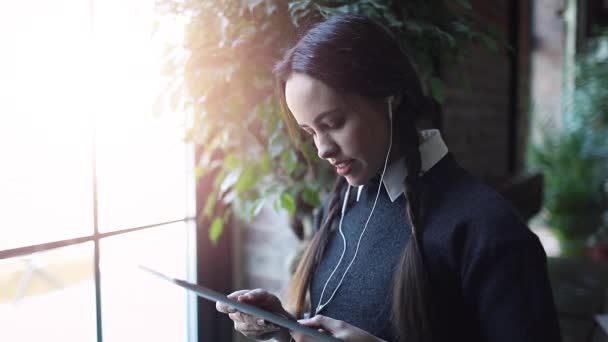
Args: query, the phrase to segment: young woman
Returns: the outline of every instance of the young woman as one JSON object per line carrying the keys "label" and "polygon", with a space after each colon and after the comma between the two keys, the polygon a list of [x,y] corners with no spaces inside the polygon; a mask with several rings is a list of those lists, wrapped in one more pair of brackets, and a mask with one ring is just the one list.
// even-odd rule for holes
{"label": "young woman", "polygon": [[[276,296],[262,289],[236,291],[231,297],[283,315],[296,317],[303,324],[326,332],[345,341],[560,341],[560,333],[546,267],[546,256],[540,242],[505,199],[463,170],[452,157],[437,130],[418,131],[415,124],[418,117],[433,110],[432,101],[424,95],[418,78],[405,53],[389,30],[369,18],[353,15],[333,17],[311,28],[285,56],[275,69],[276,86],[290,127],[298,126],[313,138],[320,158],[334,165],[338,175],[333,194],[324,202],[316,232],[292,279],[289,302],[284,306]],[[239,332],[256,339],[310,341],[309,337],[281,329],[218,303],[217,310],[229,314]]]}

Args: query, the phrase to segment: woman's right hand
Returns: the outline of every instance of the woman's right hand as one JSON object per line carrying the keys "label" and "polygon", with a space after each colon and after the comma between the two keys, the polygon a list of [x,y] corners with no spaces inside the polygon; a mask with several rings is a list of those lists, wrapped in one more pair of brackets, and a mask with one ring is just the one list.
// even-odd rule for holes
{"label": "woman's right hand", "polygon": [[[218,312],[226,313],[233,320],[235,330],[250,338],[257,339],[268,339],[272,337],[277,333],[284,329],[262,319],[240,312],[234,308],[220,302],[216,302],[216,308]],[[230,293],[227,297],[234,300],[255,306],[268,311],[287,317],[292,317],[283,307],[278,297],[267,291],[262,289],[256,289],[254,290],[241,290]],[[288,333],[285,331],[282,333]]]}

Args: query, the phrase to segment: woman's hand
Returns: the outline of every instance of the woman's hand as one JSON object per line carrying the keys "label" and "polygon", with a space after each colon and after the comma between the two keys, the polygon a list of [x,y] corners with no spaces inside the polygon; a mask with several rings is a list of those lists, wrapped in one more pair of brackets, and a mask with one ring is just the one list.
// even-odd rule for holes
{"label": "woman's hand", "polygon": [[[269,322],[266,322],[262,319],[240,312],[234,308],[220,302],[216,302],[216,307],[217,311],[228,314],[234,323],[234,329],[246,336],[255,339],[268,339],[272,337],[277,333],[282,330],[285,335],[287,334],[286,329],[283,329]],[[261,289],[253,290],[241,290],[230,293],[227,297],[234,300],[255,306],[268,311],[287,317],[291,317],[289,313],[284,309],[280,301],[276,296],[265,290]]]}
{"label": "woman's hand", "polygon": [[[351,325],[343,321],[336,320],[326,316],[317,315],[309,319],[298,320],[299,323],[306,326],[320,331],[347,342],[381,342],[382,340],[357,327]],[[315,339],[297,332],[291,331],[290,333],[294,340],[298,342],[309,342],[316,341]]]}

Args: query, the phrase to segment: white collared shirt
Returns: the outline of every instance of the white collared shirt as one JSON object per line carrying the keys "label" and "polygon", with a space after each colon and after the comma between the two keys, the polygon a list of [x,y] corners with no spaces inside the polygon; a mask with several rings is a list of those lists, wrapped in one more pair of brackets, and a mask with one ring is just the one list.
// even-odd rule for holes
{"label": "white collared shirt", "polygon": [[[421,131],[422,142],[419,147],[421,158],[421,172],[423,173],[429,170],[447,154],[448,150],[442,138],[439,130],[435,129],[431,129]],[[405,192],[405,186],[404,181],[407,174],[407,170],[404,158],[401,158],[388,165],[383,178],[383,183],[388,194],[393,203],[401,194]],[[359,201],[360,195],[364,185],[358,186],[357,201]]]}

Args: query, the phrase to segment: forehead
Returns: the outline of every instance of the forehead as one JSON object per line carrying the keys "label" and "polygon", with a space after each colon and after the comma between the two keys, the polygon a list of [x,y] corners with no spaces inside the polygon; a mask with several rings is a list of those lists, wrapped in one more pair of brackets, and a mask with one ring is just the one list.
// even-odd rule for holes
{"label": "forehead", "polygon": [[312,122],[317,115],[321,113],[338,107],[339,103],[339,97],[335,90],[323,82],[305,74],[299,73],[293,73],[286,82],[285,90],[285,94],[287,105],[298,123],[303,124]]}

